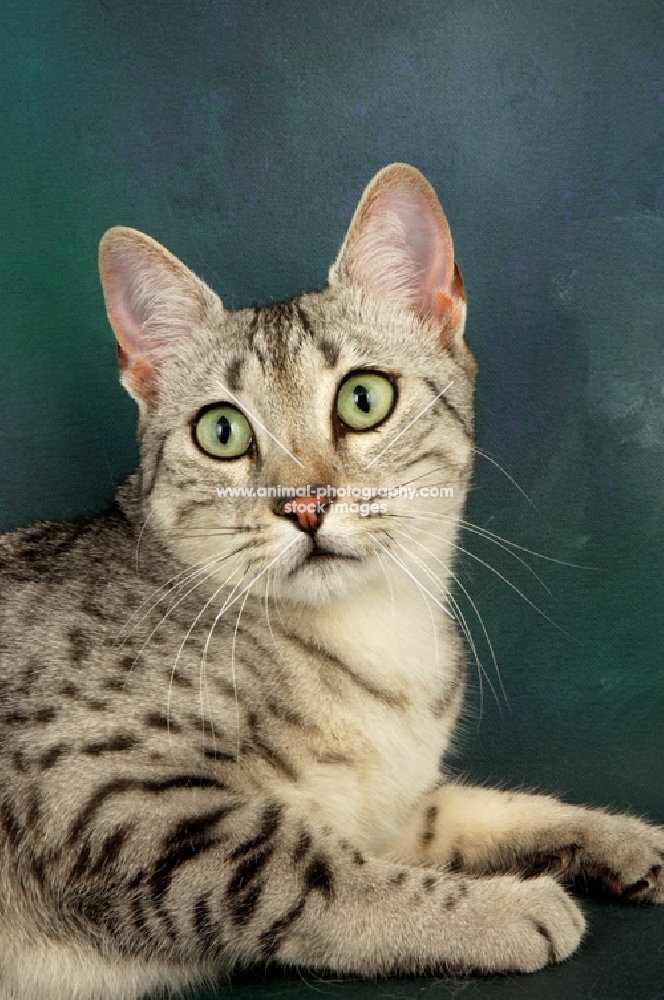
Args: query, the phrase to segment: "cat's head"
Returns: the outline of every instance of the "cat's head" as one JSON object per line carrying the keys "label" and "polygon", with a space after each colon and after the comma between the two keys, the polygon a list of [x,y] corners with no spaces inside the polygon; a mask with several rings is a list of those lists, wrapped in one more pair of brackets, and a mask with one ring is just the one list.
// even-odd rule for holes
{"label": "cat's head", "polygon": [[[472,396],[475,364],[464,340],[465,296],[447,221],[431,186],[415,168],[396,163],[379,172],[365,190],[324,290],[258,309],[227,311],[218,297],[169,252],[144,234],[125,228],[110,229],[100,243],[100,269],[109,318],[117,338],[122,381],[139,406],[143,512],[151,528],[179,561],[197,568],[203,589],[240,594],[249,587],[301,604],[317,605],[346,598],[397,562],[432,588],[422,568],[442,576],[463,504],[472,462]],[[319,494],[302,495],[308,486]]]}

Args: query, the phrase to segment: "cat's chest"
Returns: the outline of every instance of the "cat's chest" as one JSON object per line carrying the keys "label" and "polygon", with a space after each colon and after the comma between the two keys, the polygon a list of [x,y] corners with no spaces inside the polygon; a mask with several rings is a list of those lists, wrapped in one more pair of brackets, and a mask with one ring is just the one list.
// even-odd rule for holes
{"label": "cat's chest", "polygon": [[360,847],[377,852],[385,849],[418,798],[438,781],[440,758],[447,745],[456,717],[455,687],[461,684],[462,663],[455,635],[441,620],[432,618],[422,600],[407,589],[399,597],[408,617],[396,619],[379,588],[354,603],[340,622],[339,615],[320,616],[307,639],[309,663],[297,656],[297,642],[293,648],[292,661],[295,674],[303,670],[302,689],[308,686],[307,707],[314,724],[305,733],[283,735],[298,763],[298,780],[283,790],[295,801],[305,799],[308,808]]}

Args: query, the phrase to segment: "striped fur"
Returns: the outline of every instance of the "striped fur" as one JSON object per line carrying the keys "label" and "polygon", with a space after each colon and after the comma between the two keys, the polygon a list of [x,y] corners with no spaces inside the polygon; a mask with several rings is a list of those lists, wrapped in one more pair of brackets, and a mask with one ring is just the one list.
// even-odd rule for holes
{"label": "striped fur", "polygon": [[[132,1000],[147,992],[209,982],[240,965],[271,961],[366,975],[434,971],[529,971],[565,957],[577,946],[585,925],[578,906],[551,876],[591,875],[623,897],[662,899],[663,833],[639,821],[564,805],[551,799],[465,788],[445,781],[439,767],[461,709],[465,659],[457,628],[443,606],[451,586],[454,545],[471,471],[474,361],[463,340],[465,300],[444,217],[429,185],[411,168],[397,165],[378,175],[363,198],[326,289],[258,309],[228,312],[209,289],[151,240],[129,230],[112,231],[102,245],[102,272],[110,316],[120,343],[123,380],[139,404],[140,469],[122,486],[108,513],[66,524],[41,523],[0,538],[0,1000]],[[405,483],[454,486],[433,526],[430,500],[395,497],[386,513],[325,512],[315,540],[335,558],[312,560],[313,539],[265,497],[218,499],[216,486],[302,484],[364,487]],[[353,433],[335,417],[335,392],[348,372],[368,369],[389,374],[398,395],[393,414],[373,432]],[[251,454],[224,463],[197,449],[191,427],[203,407],[239,399],[255,431]],[[380,242],[397,233],[398,255]]]}

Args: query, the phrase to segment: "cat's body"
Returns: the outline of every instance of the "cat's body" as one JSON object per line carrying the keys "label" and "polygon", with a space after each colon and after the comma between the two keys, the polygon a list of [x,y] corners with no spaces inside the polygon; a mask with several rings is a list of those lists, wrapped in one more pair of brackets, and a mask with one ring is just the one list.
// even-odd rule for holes
{"label": "cat's body", "polygon": [[[129,230],[110,231],[102,247],[102,276],[126,385],[140,405],[141,472],[125,482],[109,515],[66,525],[42,524],[6,535],[0,542],[1,655],[0,720],[0,999],[127,998],[167,983],[177,987],[242,963],[270,960],[368,974],[437,969],[531,970],[571,953],[585,926],[577,906],[553,879],[519,877],[547,870],[598,876],[612,892],[661,900],[664,833],[639,821],[565,805],[546,798],[445,784],[438,769],[462,705],[465,654],[449,609],[452,554],[472,464],[472,396],[474,363],[462,337],[466,304],[444,217],[428,184],[411,168],[396,165],[377,176],[361,203],[326,290],[275,306],[228,314],[212,293],[155,243]],[[393,486],[413,482],[454,486],[444,506],[400,496],[367,517],[329,508],[294,515],[275,499],[218,498],[217,485]],[[371,402],[392,391],[386,412],[369,427],[357,426],[371,409],[361,381],[372,386]],[[359,372],[351,398],[362,412],[345,419],[340,388]],[[252,436],[245,450],[221,454],[247,424]],[[215,418],[212,454],[201,429],[209,411]]]}

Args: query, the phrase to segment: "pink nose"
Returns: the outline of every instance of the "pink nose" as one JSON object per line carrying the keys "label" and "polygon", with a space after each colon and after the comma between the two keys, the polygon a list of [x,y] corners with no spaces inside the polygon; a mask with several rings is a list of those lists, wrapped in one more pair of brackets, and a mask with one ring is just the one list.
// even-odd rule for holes
{"label": "pink nose", "polygon": [[317,498],[315,494],[308,492],[305,496],[291,498],[280,502],[275,511],[278,515],[284,516],[296,521],[299,528],[304,532],[312,534],[319,528],[328,506],[328,501],[324,498]]}

